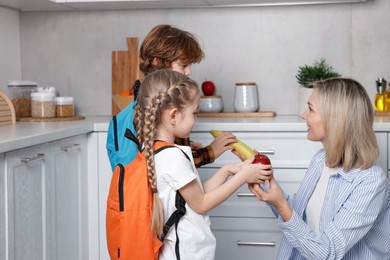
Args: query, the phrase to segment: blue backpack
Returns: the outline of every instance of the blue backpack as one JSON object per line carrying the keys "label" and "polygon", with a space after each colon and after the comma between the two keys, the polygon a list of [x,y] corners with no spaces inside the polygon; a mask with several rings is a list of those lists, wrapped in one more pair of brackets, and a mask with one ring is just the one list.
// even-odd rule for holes
{"label": "blue backpack", "polygon": [[112,170],[113,172],[117,164],[127,165],[134,159],[137,153],[141,148],[137,138],[136,137],[136,131],[133,123],[134,117],[134,108],[137,104],[136,99],[141,83],[139,80],[136,80],[133,86],[134,92],[134,101],[112,118],[109,125],[106,143],[106,147],[108,155]]}

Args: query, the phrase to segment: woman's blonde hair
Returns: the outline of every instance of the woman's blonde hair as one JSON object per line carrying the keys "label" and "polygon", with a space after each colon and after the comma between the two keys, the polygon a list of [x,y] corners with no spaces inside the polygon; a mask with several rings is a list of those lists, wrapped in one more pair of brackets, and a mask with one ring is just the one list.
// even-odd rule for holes
{"label": "woman's blonde hair", "polygon": [[353,79],[341,78],[334,78],[314,83],[314,89],[318,90],[317,102],[319,110],[325,130],[325,137],[323,143],[327,156],[326,162],[328,167],[342,167],[346,172],[354,168],[367,168],[373,165],[378,157],[379,153],[376,137],[373,129],[374,111],[369,97],[363,86]]}
{"label": "woman's blonde hair", "polygon": [[162,113],[164,109],[174,107],[181,110],[191,103],[199,93],[199,89],[195,81],[192,80],[183,74],[170,70],[159,70],[146,76],[142,83],[137,99],[137,104],[134,113],[134,123],[138,140],[144,147],[147,165],[149,183],[153,192],[153,203],[152,230],[154,234],[160,236],[164,225],[163,212],[163,208],[157,193],[157,183],[154,156],[154,144],[157,132],[156,127],[160,122]]}
{"label": "woman's blonde hair", "polygon": [[[153,28],[144,39],[140,48],[140,56],[141,60],[139,68],[146,75],[151,72],[161,69],[169,69],[174,61],[179,60],[186,65],[190,65],[194,63],[199,63],[205,56],[203,51],[195,35],[167,24],[162,24]],[[157,64],[153,64],[154,59],[158,60]]]}

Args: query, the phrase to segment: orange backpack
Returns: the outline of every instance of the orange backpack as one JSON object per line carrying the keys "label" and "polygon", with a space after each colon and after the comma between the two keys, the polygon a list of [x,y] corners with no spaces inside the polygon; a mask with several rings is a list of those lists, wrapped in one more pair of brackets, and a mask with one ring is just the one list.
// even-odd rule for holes
{"label": "orange backpack", "polygon": [[[107,201],[106,220],[106,234],[108,250],[111,259],[128,259],[157,260],[162,243],[171,226],[175,223],[176,229],[176,258],[180,260],[179,247],[179,240],[177,234],[177,225],[180,219],[186,212],[184,200],[178,191],[176,194],[176,210],[165,224],[161,240],[152,234],[151,225],[151,220],[153,203],[152,196],[152,190],[149,183],[147,174],[146,159],[143,152],[138,152],[133,161],[126,165],[119,164],[115,167],[111,181],[109,193]],[[155,155],[163,149],[175,147],[171,144],[161,141],[156,141],[154,145]],[[187,155],[183,152],[186,156],[189,159]]]}

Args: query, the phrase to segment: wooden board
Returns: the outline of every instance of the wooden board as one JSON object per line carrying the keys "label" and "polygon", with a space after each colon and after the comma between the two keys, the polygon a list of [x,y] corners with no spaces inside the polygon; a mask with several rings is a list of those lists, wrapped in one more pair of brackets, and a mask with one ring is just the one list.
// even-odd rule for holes
{"label": "wooden board", "polygon": [[390,116],[390,112],[385,112],[375,111],[375,116]]}
{"label": "wooden board", "polygon": [[15,110],[12,102],[5,93],[0,91],[0,126],[8,125],[12,125],[16,123],[16,121]]}
{"label": "wooden board", "polygon": [[134,97],[120,95],[121,93],[126,92],[128,93],[132,88],[134,83],[136,79],[142,79],[143,75],[139,68],[140,58],[139,60],[138,42],[138,38],[126,38],[128,50],[124,51],[113,51],[112,54],[112,115],[116,115],[118,113],[132,101]]}
{"label": "wooden board", "polygon": [[246,118],[251,117],[249,118],[264,117],[272,117],[276,116],[276,112],[270,111],[263,111],[261,112],[239,113],[233,112],[213,113],[200,113],[199,112],[198,117],[213,118],[229,118],[227,117],[236,118],[234,117],[241,118]]}
{"label": "wooden board", "polygon": [[17,121],[22,122],[54,122],[65,121],[78,120],[82,120],[86,118],[83,116],[73,116],[71,117],[61,117],[47,118],[43,118],[25,117],[21,117],[17,118]]}

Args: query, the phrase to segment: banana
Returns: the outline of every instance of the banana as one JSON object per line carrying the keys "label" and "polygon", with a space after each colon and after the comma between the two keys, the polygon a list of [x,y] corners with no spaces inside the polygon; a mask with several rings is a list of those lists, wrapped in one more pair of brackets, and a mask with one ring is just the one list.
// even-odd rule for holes
{"label": "banana", "polygon": [[[239,140],[236,141],[238,142],[230,143],[227,145],[231,146],[240,154],[246,159],[248,159],[256,154],[255,153],[248,145]],[[210,134],[215,138],[222,134],[223,132],[219,130],[212,130],[211,129]]]}

